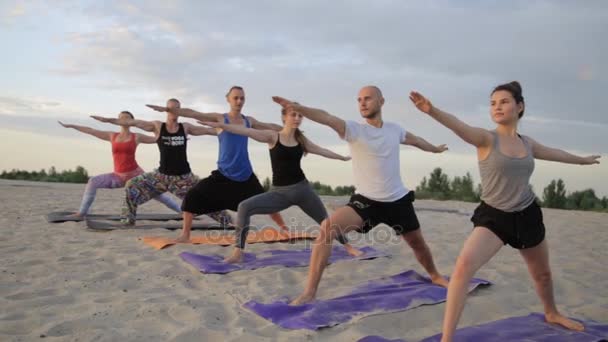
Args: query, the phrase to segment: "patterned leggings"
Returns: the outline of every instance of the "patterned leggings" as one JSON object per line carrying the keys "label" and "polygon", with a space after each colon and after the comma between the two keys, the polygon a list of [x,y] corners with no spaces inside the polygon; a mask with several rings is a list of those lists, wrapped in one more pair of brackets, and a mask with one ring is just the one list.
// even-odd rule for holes
{"label": "patterned leggings", "polygon": [[[84,216],[88,214],[96,195],[97,189],[111,189],[124,187],[126,182],[131,178],[141,174],[145,171],[140,168],[127,173],[115,173],[115,172],[98,175],[90,178],[86,186],[81,203],[79,211],[80,215]],[[181,212],[180,205],[175,202],[169,194],[165,194],[163,193],[153,198],[162,203],[170,209],[179,213]]]}
{"label": "patterned leggings", "polygon": [[[134,224],[136,220],[137,207],[162,193],[169,192],[183,200],[187,193],[198,181],[198,177],[191,173],[183,175],[166,175],[154,170],[155,171],[145,173],[131,179],[127,183],[125,188],[126,192],[125,202],[122,212],[123,222],[130,224]],[[232,223],[230,215],[224,211],[206,214],[223,225],[228,225]]]}

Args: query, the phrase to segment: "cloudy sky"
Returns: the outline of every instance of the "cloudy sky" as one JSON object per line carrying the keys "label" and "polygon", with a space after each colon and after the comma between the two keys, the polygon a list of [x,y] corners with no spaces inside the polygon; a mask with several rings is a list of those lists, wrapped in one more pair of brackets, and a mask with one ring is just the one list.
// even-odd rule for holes
{"label": "cloudy sky", "polygon": [[[204,111],[226,111],[225,93],[234,83],[246,88],[247,102],[244,112],[261,120],[279,122],[279,108],[269,100],[274,94],[327,110],[346,119],[360,119],[356,104],[357,89],[366,84],[377,84],[385,93],[384,117],[437,144],[447,142],[451,151],[438,156],[403,147],[401,157],[403,179],[411,189],[435,167],[442,167],[451,177],[469,172],[478,180],[475,151],[447,130],[414,109],[406,96],[413,88],[430,97],[436,106],[454,113],[471,124],[492,129],[488,106],[490,90],[497,84],[519,79],[528,105],[519,130],[545,144],[581,154],[603,154],[603,165],[588,167],[539,162],[532,180],[538,195],[551,179],[562,177],[570,191],[591,187],[601,195],[608,195],[608,117],[604,103],[608,86],[608,4],[604,1],[309,1],[16,1],[0,0],[0,123],[4,144],[0,145],[0,169],[72,168],[81,164],[93,174],[112,171],[109,144],[58,126],[57,120],[92,126],[101,129],[115,129],[87,118],[92,114],[114,116],[122,110],[129,110],[141,119],[163,119],[162,115],[146,110],[145,103],[163,104],[170,97],[178,97],[185,106]],[[334,185],[352,184],[351,164],[311,156],[302,164],[309,178]],[[192,137],[188,155],[195,173],[204,176],[216,167],[217,140],[213,137]],[[312,140],[346,154],[347,146],[329,129],[305,121],[303,128]],[[271,175],[268,154],[264,145],[252,142],[249,147],[256,172],[261,178]],[[138,161],[147,170],[158,165],[158,153],[155,146],[140,146]]]}

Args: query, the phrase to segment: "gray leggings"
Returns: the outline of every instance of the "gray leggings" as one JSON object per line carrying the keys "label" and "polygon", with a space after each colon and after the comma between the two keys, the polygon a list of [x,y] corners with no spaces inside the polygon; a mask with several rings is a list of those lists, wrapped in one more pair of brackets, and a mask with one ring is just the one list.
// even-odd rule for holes
{"label": "gray leggings", "polygon": [[[244,249],[250,225],[250,218],[252,215],[265,214],[272,214],[288,208],[293,205],[300,207],[305,213],[319,224],[328,217],[325,207],[321,200],[306,179],[295,184],[284,186],[277,186],[272,188],[267,192],[251,197],[241,202],[238,207],[235,235],[236,239],[235,246]],[[345,237],[341,235],[336,238],[340,243],[344,244],[348,242]]]}

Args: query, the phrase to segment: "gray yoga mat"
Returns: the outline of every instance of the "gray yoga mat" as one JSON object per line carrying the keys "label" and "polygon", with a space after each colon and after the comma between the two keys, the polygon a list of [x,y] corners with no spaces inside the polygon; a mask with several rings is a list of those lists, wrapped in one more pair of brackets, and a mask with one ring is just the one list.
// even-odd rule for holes
{"label": "gray yoga mat", "polygon": [[[86,219],[80,218],[69,217],[75,212],[63,211],[58,211],[56,212],[52,212],[46,215],[47,222],[52,223],[56,223],[67,222],[71,221],[76,222],[84,221]],[[181,220],[182,218],[181,214],[174,213],[170,214],[138,214],[137,217],[139,220],[160,221]],[[120,219],[120,215],[104,214],[91,214],[86,217],[92,219],[102,220],[119,221]]]}
{"label": "gray yoga mat", "polygon": [[[182,229],[182,222],[162,222],[162,221],[151,223],[138,223],[134,226],[126,226],[118,221],[111,221],[87,219],[86,224],[87,228],[92,230],[107,231],[115,230],[142,229],[155,229],[162,228],[172,230]],[[233,226],[222,227],[219,223],[203,223],[194,221],[192,225],[192,230],[234,230]]]}

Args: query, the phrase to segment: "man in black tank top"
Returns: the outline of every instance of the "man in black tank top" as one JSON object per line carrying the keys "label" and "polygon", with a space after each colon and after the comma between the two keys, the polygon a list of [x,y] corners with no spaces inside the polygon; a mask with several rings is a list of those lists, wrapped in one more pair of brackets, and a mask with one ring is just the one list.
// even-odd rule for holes
{"label": "man in black tank top", "polygon": [[160,164],[158,170],[160,172],[167,175],[181,175],[190,173],[191,171],[187,158],[186,149],[187,151],[187,138],[184,126],[182,123],[178,123],[178,130],[174,133],[170,133],[167,129],[166,123],[162,123],[157,141],[160,154]]}
{"label": "man in black tank top", "polygon": [[[160,163],[159,168],[151,172],[147,172],[128,181],[125,187],[126,192],[125,201],[122,212],[122,222],[126,225],[134,225],[136,220],[136,212],[138,206],[165,192],[171,192],[182,200],[190,188],[198,182],[198,177],[192,174],[187,158],[187,136],[218,135],[214,129],[194,125],[187,123],[178,123],[178,117],[170,112],[167,112],[166,122],[129,119],[119,119],[91,116],[97,120],[118,125],[133,126],[149,132],[155,133],[160,154]],[[207,214],[222,224],[227,225],[231,223],[231,218],[225,211]],[[171,99],[167,101],[167,108],[180,108],[180,102],[176,99]]]}

